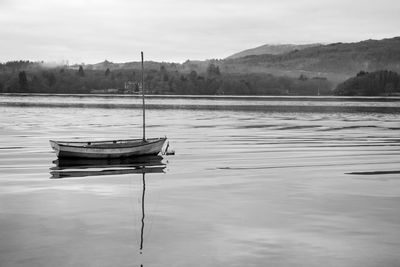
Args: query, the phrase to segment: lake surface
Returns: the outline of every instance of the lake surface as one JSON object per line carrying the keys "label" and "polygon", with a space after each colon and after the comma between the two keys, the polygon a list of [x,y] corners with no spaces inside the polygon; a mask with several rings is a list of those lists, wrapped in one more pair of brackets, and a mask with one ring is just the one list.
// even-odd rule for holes
{"label": "lake surface", "polygon": [[[172,104],[171,108],[147,109],[147,137],[167,136],[176,154],[162,157],[161,172],[136,173],[133,164],[83,166],[71,164],[66,167],[58,165],[49,145],[48,139],[116,139],[141,137],[141,109],[95,108],[107,98],[88,98],[79,101],[95,103],[89,108],[76,107],[76,99],[45,96],[33,97],[0,96],[0,189],[0,266],[364,266],[400,266],[400,114],[391,109],[387,112],[364,111],[338,112],[340,106],[373,106],[364,101],[339,102],[310,100],[312,106],[330,105],[336,107],[336,112],[295,112],[238,110],[174,109],[174,103],[191,101],[192,105],[214,105],[214,100],[156,99],[152,100]],[[269,105],[261,100],[241,100],[236,106],[248,106],[258,101],[260,106]],[[371,101],[382,107],[398,107],[399,102]],[[287,107],[303,105],[290,100],[272,104]],[[48,102],[69,103],[70,107],[47,106]],[[217,99],[230,106],[236,100]],[[17,106],[30,101],[43,104]]]}

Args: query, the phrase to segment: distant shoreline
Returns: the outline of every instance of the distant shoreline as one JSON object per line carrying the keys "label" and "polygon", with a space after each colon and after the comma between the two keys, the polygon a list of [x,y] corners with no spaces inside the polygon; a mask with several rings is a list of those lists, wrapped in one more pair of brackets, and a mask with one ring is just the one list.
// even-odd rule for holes
{"label": "distant shoreline", "polygon": [[[349,101],[372,102],[400,102],[400,97],[396,96],[282,96],[278,95],[274,96],[267,95],[263,96],[235,95],[146,95],[146,99],[186,99],[197,100],[195,99],[204,100],[246,100],[269,101]],[[118,98],[122,99],[131,98],[141,98],[141,95],[119,94],[58,94],[36,93],[0,93],[0,101],[2,96],[31,97],[64,97],[87,98],[99,97],[102,98]]]}
{"label": "distant shoreline", "polygon": [[[218,96],[166,96],[152,95],[147,97],[149,101],[146,104],[146,109],[151,110],[194,110],[227,111],[268,112],[293,113],[387,113],[400,114],[400,98],[365,97],[361,98],[345,97],[280,97]],[[0,95],[0,107],[18,107],[23,108],[27,107],[48,108],[87,108],[110,109],[142,109],[140,96],[124,95],[61,95],[37,94],[33,95],[21,94],[11,94],[3,95]]]}

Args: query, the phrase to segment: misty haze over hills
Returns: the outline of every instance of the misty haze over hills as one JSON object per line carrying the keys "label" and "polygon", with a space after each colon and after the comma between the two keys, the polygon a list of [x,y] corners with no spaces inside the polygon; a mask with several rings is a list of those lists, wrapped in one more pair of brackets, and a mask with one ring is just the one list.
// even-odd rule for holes
{"label": "misty haze over hills", "polygon": [[[400,37],[379,40],[369,40],[353,43],[334,43],[326,45],[268,45],[240,52],[226,59],[215,59],[200,61],[187,60],[183,63],[176,63],[145,61],[145,72],[146,82],[150,91],[159,94],[272,94],[314,94],[318,88],[320,93],[329,94],[339,84],[360,72],[393,71],[379,73],[374,76],[365,76],[364,80],[369,77],[391,77],[390,81],[396,84],[387,88],[397,88],[397,77],[395,73],[400,73]],[[17,61],[0,64],[0,91],[5,92],[51,92],[55,91],[64,93],[73,92],[77,93],[88,92],[92,89],[118,88],[123,91],[125,81],[139,82],[141,62],[114,63],[106,60],[96,64],[70,65],[66,64],[56,67],[40,62]],[[261,54],[238,57],[253,52],[259,53],[268,51],[270,54]],[[386,88],[384,83],[381,88]]]}
{"label": "misty haze over hills", "polygon": [[[189,60],[181,64],[177,63],[163,63],[146,61],[146,68],[159,69],[162,64],[168,69],[186,72],[195,71],[199,73],[205,72],[209,64],[212,63],[218,66],[222,72],[229,73],[267,73],[292,77],[297,77],[302,74],[312,77],[314,76],[327,78],[335,83],[338,83],[354,75],[362,70],[367,71],[374,71],[384,69],[400,72],[400,37],[396,37],[380,40],[368,40],[352,43],[335,43],[324,45],[319,44],[297,45],[266,45],[251,49],[239,52],[225,59],[217,60],[193,61]],[[86,65],[86,68],[104,70],[108,68],[113,69],[140,68],[139,62],[119,63],[113,63],[107,61],[96,64]],[[252,53],[258,53],[253,55],[246,55]],[[262,54],[263,51],[269,53]]]}

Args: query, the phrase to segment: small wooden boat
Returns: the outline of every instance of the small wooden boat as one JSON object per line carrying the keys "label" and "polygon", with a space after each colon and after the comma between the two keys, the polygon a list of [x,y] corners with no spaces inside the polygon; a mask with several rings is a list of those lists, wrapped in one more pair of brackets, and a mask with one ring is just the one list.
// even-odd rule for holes
{"label": "small wooden boat", "polygon": [[50,140],[50,145],[55,151],[58,158],[90,158],[95,159],[104,158],[108,159],[113,158],[119,158],[134,157],[150,155],[156,155],[160,153],[167,139],[166,137],[158,138],[153,138],[145,139],[145,105],[144,82],[143,59],[143,52],[141,52],[142,78],[141,76],[143,111],[143,139],[112,140],[102,141],[60,141]]}
{"label": "small wooden boat", "polygon": [[166,140],[166,137],[162,138],[152,138],[144,140],[142,139],[115,140],[105,141],[98,141],[86,142],[78,141],[74,142],[70,141],[58,141],[50,140],[51,147],[55,150],[57,157],[61,158],[65,157],[70,158],[121,158],[137,156],[156,155],[160,153]]}

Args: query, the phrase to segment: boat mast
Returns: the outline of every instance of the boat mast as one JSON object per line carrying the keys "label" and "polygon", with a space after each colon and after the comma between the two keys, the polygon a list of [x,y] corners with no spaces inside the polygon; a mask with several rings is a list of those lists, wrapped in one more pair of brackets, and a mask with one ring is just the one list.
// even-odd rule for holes
{"label": "boat mast", "polygon": [[143,56],[143,52],[141,52],[141,82],[142,92],[142,96],[143,118],[143,141],[147,140],[145,138],[145,95],[144,90],[145,92],[144,85],[144,71]]}

